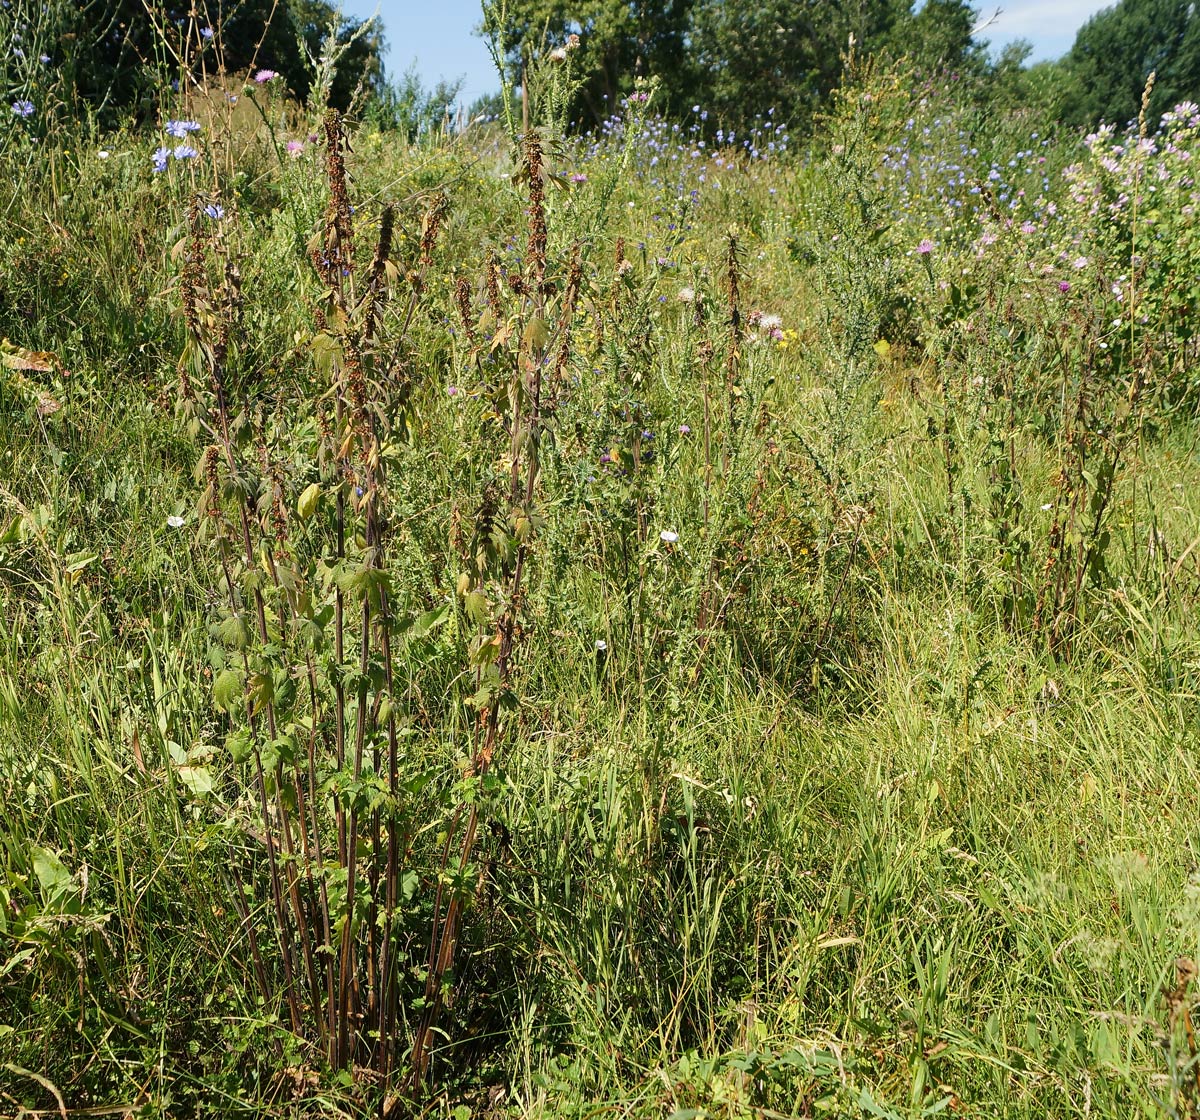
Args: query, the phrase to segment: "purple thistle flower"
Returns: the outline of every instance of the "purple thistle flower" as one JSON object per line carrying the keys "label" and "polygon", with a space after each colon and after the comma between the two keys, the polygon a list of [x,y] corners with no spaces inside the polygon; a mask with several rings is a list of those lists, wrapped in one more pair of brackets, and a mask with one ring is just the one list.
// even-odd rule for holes
{"label": "purple thistle flower", "polygon": [[920,241],[916,248],[916,252],[921,255],[928,255],[934,250],[934,244],[932,240],[925,238]]}
{"label": "purple thistle flower", "polygon": [[264,84],[271,81],[279,76],[276,71],[269,69],[260,69],[254,75],[253,80],[258,84]]}
{"label": "purple thistle flower", "polygon": [[1059,291],[1065,294],[1070,291],[1071,287],[1070,283],[1064,280],[1059,282],[1058,287]]}

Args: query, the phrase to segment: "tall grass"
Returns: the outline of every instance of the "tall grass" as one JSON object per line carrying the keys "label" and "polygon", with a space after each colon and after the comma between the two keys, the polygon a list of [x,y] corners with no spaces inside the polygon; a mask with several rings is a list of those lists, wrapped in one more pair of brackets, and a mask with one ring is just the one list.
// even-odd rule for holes
{"label": "tall grass", "polygon": [[639,90],[603,142],[572,141],[530,107],[537,130],[409,146],[392,135],[307,119],[263,91],[263,114],[204,118],[197,162],[153,174],[151,137],[50,138],[0,235],[0,417],[0,1087],[8,1111],[116,1109],[139,1115],[913,1116],[1191,1116],[1196,1110],[1197,794],[1196,462],[1189,344],[1158,329],[1179,296],[1135,272],[1153,227],[1136,218],[1132,245],[1111,231],[1103,169],[1046,188],[1062,217],[1034,239],[982,164],[971,209],[892,171],[899,147],[954,106],[909,95],[899,75],[864,72],[840,99],[819,156],[759,160],[670,138]]}

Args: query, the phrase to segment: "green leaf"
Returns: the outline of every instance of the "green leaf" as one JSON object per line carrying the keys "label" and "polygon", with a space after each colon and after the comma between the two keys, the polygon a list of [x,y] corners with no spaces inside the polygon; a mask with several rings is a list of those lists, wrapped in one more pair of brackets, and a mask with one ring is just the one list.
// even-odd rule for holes
{"label": "green leaf", "polygon": [[37,846],[32,846],[30,852],[34,872],[40,886],[47,895],[57,895],[73,885],[73,876],[53,851]]}
{"label": "green leaf", "polygon": [[239,651],[245,649],[249,641],[249,629],[243,618],[239,616],[224,619],[218,627],[218,634],[220,639],[225,646]]}
{"label": "green leaf", "polygon": [[490,613],[486,596],[480,591],[476,590],[468,593],[464,598],[464,606],[468,616],[476,626],[482,626],[486,624]]}
{"label": "green leaf", "polygon": [[218,708],[229,711],[241,695],[242,691],[242,679],[240,673],[233,669],[226,669],[217,676],[213,686],[213,699]]}
{"label": "green leaf", "polygon": [[204,766],[192,766],[182,766],[177,769],[177,774],[192,796],[201,799],[212,793],[213,787],[213,782],[210,770]]}
{"label": "green leaf", "polygon": [[319,483],[313,482],[301,494],[297,502],[297,511],[302,520],[307,521],[313,516],[317,509],[321,498],[321,488]]}
{"label": "green leaf", "polygon": [[443,624],[449,618],[449,604],[443,604],[442,606],[422,614],[413,622],[406,636],[409,640],[418,639],[425,636],[434,629]]}
{"label": "green leaf", "polygon": [[248,728],[240,728],[230,734],[226,741],[226,746],[234,762],[241,763],[249,759],[253,750],[253,738]]}

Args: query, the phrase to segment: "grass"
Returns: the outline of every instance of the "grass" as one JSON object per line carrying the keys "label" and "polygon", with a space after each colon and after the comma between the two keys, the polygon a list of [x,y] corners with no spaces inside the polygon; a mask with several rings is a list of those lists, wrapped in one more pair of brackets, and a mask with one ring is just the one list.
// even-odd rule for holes
{"label": "grass", "polygon": [[[528,203],[496,138],[419,149],[363,132],[349,159],[361,230],[396,202],[395,289],[384,323],[389,586],[397,616],[447,609],[447,621],[399,646],[394,658],[404,838],[397,1037],[409,1044],[428,1005],[426,959],[439,882],[470,902],[454,967],[444,979],[427,1094],[402,1107],[420,1115],[693,1117],[856,1116],[1194,1116],[1196,1062],[1176,996],[1176,960],[1198,955],[1196,502],[1200,478],[1190,404],[1148,396],[1139,437],[1117,466],[1101,558],[1055,647],[1031,617],[1054,519],[1105,459],[1104,439],[1082,444],[1059,420],[1077,391],[1100,437],[1125,380],[1109,381],[1088,332],[1106,312],[1100,283],[1076,311],[1039,294],[1026,313],[993,313],[1021,293],[1019,265],[1002,258],[963,308],[902,255],[904,230],[878,224],[896,200],[869,160],[741,165],[689,203],[618,140],[587,161],[555,149],[554,170],[585,169],[587,185],[548,195],[549,277],[559,300],[576,238],[587,285],[571,327],[570,387],[540,439],[537,518],[523,600],[509,612],[512,571],[479,509],[510,472],[507,343],[473,349],[456,307],[456,279],[467,277],[476,331],[490,334],[481,246],[523,275]],[[150,1115],[365,1115],[380,1108],[382,1081],[331,1066],[315,1030],[289,1031],[252,768],[227,749],[248,709],[213,692],[232,656],[197,433],[174,408],[175,369],[185,336],[177,281],[190,183],[150,176],[146,141],[119,136],[108,159],[55,142],[5,225],[0,334],[61,364],[0,380],[0,1098],[14,1115],[110,1109]],[[282,464],[290,510],[317,471],[313,307],[322,297],[305,252],[326,207],[319,152],[285,160],[246,124],[238,134],[240,177],[220,186],[246,303],[233,391]],[[495,769],[473,781],[480,641],[512,620],[516,637]],[[778,311],[790,336],[742,340],[731,415],[726,377],[729,221],[738,222],[743,310]],[[478,805],[481,838],[459,874],[443,857],[467,806]],[[421,265],[421,216],[439,187],[451,200],[442,238]],[[872,152],[887,124],[847,110],[828,127]],[[490,547],[478,580],[495,612],[479,623],[458,579]],[[300,559],[330,546],[324,513],[289,538]],[[1074,330],[1083,339],[1056,368],[1054,345]],[[266,989],[256,980],[249,930],[265,956]],[[972,390],[974,375],[1015,391]],[[380,849],[364,823],[363,861]],[[523,325],[528,307],[501,293]]]}

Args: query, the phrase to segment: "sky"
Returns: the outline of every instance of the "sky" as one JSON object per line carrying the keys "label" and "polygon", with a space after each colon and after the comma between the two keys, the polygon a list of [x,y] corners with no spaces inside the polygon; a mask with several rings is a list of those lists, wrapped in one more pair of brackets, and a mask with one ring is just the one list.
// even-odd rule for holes
{"label": "sky", "polygon": [[[387,69],[394,77],[404,72],[414,61],[427,88],[440,79],[466,79],[461,97],[468,106],[475,98],[499,88],[484,41],[472,33],[482,17],[478,0],[377,0],[388,43]],[[1031,61],[1058,57],[1070,48],[1076,31],[1088,17],[1116,0],[995,0],[985,5],[976,0],[982,23],[1000,7],[1000,12],[980,34],[995,50],[1017,38],[1028,39],[1034,46]],[[343,0],[343,10],[348,16],[367,17],[376,12],[375,0]]]}

